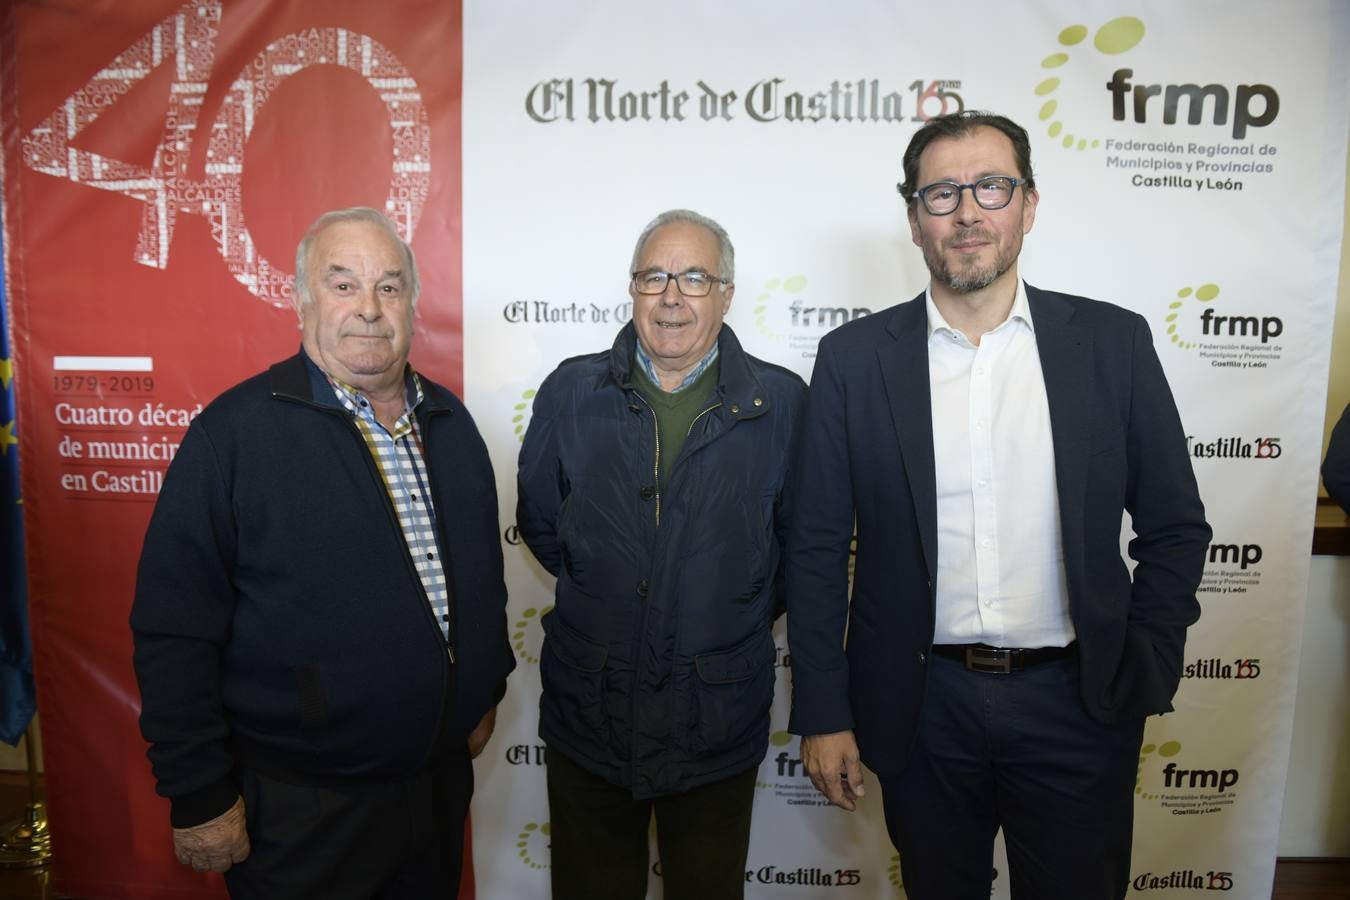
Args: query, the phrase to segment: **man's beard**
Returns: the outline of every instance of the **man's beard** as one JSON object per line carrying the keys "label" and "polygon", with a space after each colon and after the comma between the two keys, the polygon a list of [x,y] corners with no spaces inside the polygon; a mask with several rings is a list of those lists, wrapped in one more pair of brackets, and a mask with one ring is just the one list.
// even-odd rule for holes
{"label": "man's beard", "polygon": [[[924,258],[933,280],[960,294],[976,292],[989,286],[1013,266],[1020,250],[1020,242],[1014,247],[999,247],[995,258],[990,265],[972,264],[963,267],[955,274],[948,265],[941,248],[934,246],[932,242],[926,240],[921,244]],[[948,243],[953,243],[973,237],[984,239],[997,246],[992,235],[977,229],[956,234],[949,239]]]}

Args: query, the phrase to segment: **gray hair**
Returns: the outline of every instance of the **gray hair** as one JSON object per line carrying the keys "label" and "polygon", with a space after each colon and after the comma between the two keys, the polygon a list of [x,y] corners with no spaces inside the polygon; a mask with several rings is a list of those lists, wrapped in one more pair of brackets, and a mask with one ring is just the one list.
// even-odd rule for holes
{"label": "gray hair", "polygon": [[[668,224],[683,223],[699,226],[707,230],[718,239],[720,247],[717,276],[729,282],[734,282],[734,249],[726,230],[715,221],[707,217],[687,209],[673,209],[661,213],[646,226],[638,237],[630,266],[630,272],[636,269],[646,242],[655,231]],[[722,285],[724,291],[727,285]]]}
{"label": "gray hair", "polygon": [[407,242],[402,238],[393,224],[384,214],[370,207],[359,206],[326,212],[317,218],[304,234],[297,248],[293,291],[299,305],[307,304],[313,301],[308,281],[309,273],[308,256],[319,234],[330,226],[350,222],[363,222],[375,225],[383,229],[399,248],[406,261],[406,277],[411,299],[411,305],[415,307],[420,291],[420,282],[413,251]]}

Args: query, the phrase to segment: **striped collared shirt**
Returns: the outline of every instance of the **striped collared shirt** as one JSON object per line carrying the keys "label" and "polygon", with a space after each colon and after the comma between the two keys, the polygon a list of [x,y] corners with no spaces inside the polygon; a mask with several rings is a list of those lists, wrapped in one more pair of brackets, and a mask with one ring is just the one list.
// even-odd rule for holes
{"label": "striped collared shirt", "polygon": [[448,645],[452,647],[447,584],[435,532],[435,515],[419,430],[413,412],[425,397],[420,378],[409,368],[406,406],[391,432],[376,419],[373,406],[358,390],[327,375],[337,398],[351,414],[382,476],[399,521],[405,541],[430,604]]}
{"label": "striped collared shirt", "polygon": [[[718,356],[719,348],[718,342],[714,341],[713,345],[703,359],[684,377],[679,385],[668,393],[678,393],[693,384],[706,370]],[[637,361],[652,383],[660,387],[662,383],[655,369],[652,361],[641,345],[640,340],[635,340]]]}

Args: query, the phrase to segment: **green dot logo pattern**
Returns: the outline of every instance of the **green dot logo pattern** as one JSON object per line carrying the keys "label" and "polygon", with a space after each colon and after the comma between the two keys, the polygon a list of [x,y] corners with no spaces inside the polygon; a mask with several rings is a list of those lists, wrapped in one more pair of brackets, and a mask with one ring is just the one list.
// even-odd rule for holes
{"label": "green dot logo pattern", "polygon": [[1143,786],[1143,768],[1149,756],[1156,752],[1160,758],[1169,758],[1175,756],[1181,751],[1182,745],[1176,741],[1168,741],[1160,745],[1146,744],[1140,748],[1139,763],[1137,769],[1135,793],[1142,799],[1149,800],[1156,800],[1159,795],[1145,792]]}
{"label": "green dot logo pattern", "polygon": [[[1037,117],[1046,125],[1048,137],[1059,140],[1061,146],[1066,149],[1076,148],[1080,151],[1100,146],[1100,139],[1081,137],[1066,129],[1065,122],[1056,115],[1060,112],[1058,100],[1052,96],[1062,83],[1060,76],[1052,74],[1038,82],[1034,88],[1035,97],[1044,98]],[[1101,26],[1093,37],[1092,44],[1101,54],[1114,55],[1129,51],[1143,39],[1145,28],[1144,23],[1138,18],[1126,16],[1117,18]],[[1087,38],[1089,31],[1087,26],[1079,24],[1063,28],[1057,36],[1058,45],[1067,48],[1076,47]],[[1061,50],[1046,56],[1041,62],[1041,69],[1052,73],[1070,61],[1070,54]]]}
{"label": "green dot logo pattern", "polygon": [[[543,852],[548,849],[547,840],[550,834],[550,823],[546,822],[541,825],[531,822],[525,825],[518,837],[517,847],[521,861],[532,869],[539,870],[550,868],[550,863],[537,861],[535,857],[543,858]],[[535,847],[535,855],[531,854],[532,845],[537,845],[543,843],[542,849]]]}
{"label": "green dot logo pattern", "polygon": [[521,393],[521,401],[515,404],[513,408],[513,416],[511,420],[513,427],[513,431],[519,442],[523,442],[526,427],[527,412],[536,393],[535,389],[527,389]]}
{"label": "green dot logo pattern", "polygon": [[900,859],[899,854],[894,854],[890,860],[887,869],[887,874],[889,882],[897,889],[903,890],[903,886],[901,878]]}
{"label": "green dot logo pattern", "polygon": [[755,320],[756,329],[766,337],[779,341],[787,341],[787,335],[775,331],[769,321],[769,315],[775,292],[780,292],[791,295],[803,293],[807,284],[806,276],[796,275],[783,278],[770,278],[764,283],[761,293],[756,296],[754,301],[755,305],[752,310]]}
{"label": "green dot logo pattern", "polygon": [[520,659],[529,664],[538,664],[539,659],[526,648],[526,638],[529,633],[531,624],[537,621],[554,607],[550,605],[541,609],[529,608],[523,611],[519,621],[514,623],[514,632],[512,636],[513,645]]}
{"label": "green dot logo pattern", "polygon": [[1167,314],[1165,318],[1166,332],[1171,342],[1182,349],[1191,349],[1195,347],[1195,343],[1185,340],[1178,328],[1178,319],[1189,297],[1200,303],[1210,303],[1221,293],[1218,284],[1206,283],[1197,288],[1185,287],[1176,292],[1178,299],[1169,304]]}

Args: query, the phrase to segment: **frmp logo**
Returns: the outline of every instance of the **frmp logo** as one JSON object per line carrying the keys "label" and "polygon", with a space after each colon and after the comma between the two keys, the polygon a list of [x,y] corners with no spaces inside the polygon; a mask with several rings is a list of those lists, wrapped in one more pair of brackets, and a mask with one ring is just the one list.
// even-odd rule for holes
{"label": "frmp logo", "polygon": [[1237,314],[1231,311],[1219,312],[1214,305],[1221,293],[1218,284],[1206,283],[1197,288],[1185,287],[1179,289],[1165,316],[1166,332],[1172,344],[1182,350],[1196,350],[1201,358],[1209,361],[1211,367],[1235,370],[1263,370],[1282,357],[1282,345],[1276,341],[1284,332],[1284,320],[1276,316]]}
{"label": "frmp logo", "polygon": [[[1058,100],[1050,96],[1062,85],[1060,76],[1050,76],[1035,84],[1034,92],[1037,97],[1045,99],[1039,109],[1038,117],[1041,122],[1049,122],[1047,129],[1048,136],[1059,140],[1062,147],[1083,150],[1100,146],[1100,139],[1077,137],[1056,114],[1060,112]],[[1108,55],[1121,54],[1135,47],[1143,38],[1145,29],[1143,21],[1133,17],[1120,17],[1102,25],[1093,37],[1092,45],[1098,52]],[[1058,45],[1065,48],[1075,47],[1083,42],[1089,34],[1089,27],[1077,24],[1062,29],[1057,36]],[[1042,70],[1057,70],[1070,61],[1070,54],[1061,50],[1046,56],[1040,63]]]}
{"label": "frmp logo", "polygon": [[1239,770],[1235,768],[1206,768],[1180,765],[1176,758],[1181,754],[1182,746],[1179,741],[1169,741],[1160,745],[1146,744],[1141,748],[1136,781],[1136,795],[1139,800],[1155,802],[1175,816],[1217,814],[1231,809],[1238,797],[1234,789],[1240,780]]}
{"label": "frmp logo", "polygon": [[811,806],[821,807],[829,805],[827,800],[815,790],[810,781],[800,756],[794,736],[780,729],[769,736],[770,752],[761,766],[755,788],[772,792],[774,800],[790,807]]}
{"label": "frmp logo", "polygon": [[1246,594],[1260,584],[1263,571],[1258,567],[1265,554],[1260,544],[1248,543],[1244,544],[1215,542],[1210,545],[1207,561],[1197,593],[1203,595],[1215,594],[1236,595]]}
{"label": "frmp logo", "polygon": [[1163,769],[1163,783],[1165,788],[1186,788],[1223,793],[1239,781],[1238,769],[1215,770],[1211,769],[1189,769],[1179,768],[1175,762],[1169,762]]}
{"label": "frmp logo", "polygon": [[1185,286],[1177,292],[1177,299],[1169,304],[1165,320],[1167,324],[1166,331],[1172,343],[1182,349],[1194,349],[1195,343],[1188,341],[1183,337],[1184,313],[1189,307],[1185,300],[1193,298],[1196,303],[1208,304],[1220,294],[1219,285],[1210,283],[1201,285],[1197,290]]}
{"label": "frmp logo", "polygon": [[[778,779],[791,778],[806,778],[807,774],[801,759],[785,749],[779,751],[776,755],[772,755],[772,747],[784,748],[792,744],[793,737],[789,732],[780,730],[770,734],[769,741],[771,748],[771,769]],[[757,780],[756,787],[761,789],[774,788],[776,784]]]}
{"label": "frmp logo", "polygon": [[[1225,86],[1217,84],[1146,85],[1129,83],[1135,72],[1129,68],[1116,69],[1106,87],[1112,98],[1112,118],[1118,122],[1126,119],[1126,96],[1132,97],[1133,121],[1140,124],[1148,122],[1149,99],[1161,95],[1163,125],[1176,125],[1179,102],[1184,98],[1188,104],[1188,125],[1202,124],[1206,99],[1213,99],[1213,125],[1226,125],[1229,117],[1229,91]],[[1273,88],[1264,84],[1242,85],[1236,87],[1232,111],[1234,139],[1244,139],[1249,127],[1264,127],[1273,122],[1279,111],[1279,96]],[[1261,112],[1253,115],[1252,101],[1257,98],[1261,99]]]}
{"label": "frmp logo", "polygon": [[536,871],[552,867],[547,860],[550,846],[549,840],[551,832],[549,821],[542,824],[530,822],[522,827],[517,839],[517,847],[519,856],[523,864]]}
{"label": "frmp logo", "polygon": [[774,758],[778,778],[791,777],[808,777],[803,761],[798,757],[793,757],[785,750],[779,752]]}
{"label": "frmp logo", "polygon": [[[1121,169],[1130,188],[1236,196],[1249,188],[1240,175],[1265,176],[1274,172],[1280,148],[1275,143],[1258,144],[1250,139],[1277,119],[1280,104],[1277,90],[1266,84],[1219,85],[1203,75],[1188,69],[1185,83],[1161,84],[1148,77],[1149,53],[1131,53],[1144,41],[1145,22],[1129,15],[1108,21],[1093,32],[1085,24],[1075,24],[1058,31],[1056,50],[1041,59],[1033,91],[1045,134],[1064,149],[1106,150],[1101,159],[1105,170]],[[1130,61],[1113,62],[1110,58],[1129,53]],[[1166,129],[1167,139],[1157,137],[1160,129]]]}
{"label": "frmp logo", "polygon": [[787,342],[789,349],[801,351],[803,358],[814,358],[817,344],[821,336],[838,326],[872,312],[870,308],[826,305],[813,300],[807,293],[807,278],[801,274],[783,278],[775,277],[766,281],[760,294],[755,297],[753,311],[756,329],[763,335],[776,341]]}
{"label": "frmp logo", "polygon": [[1274,316],[1258,318],[1254,316],[1229,316],[1217,315],[1213,309],[1206,309],[1201,315],[1201,333],[1205,335],[1260,338],[1260,343],[1265,344],[1282,334],[1283,328],[1282,320]]}
{"label": "frmp logo", "polygon": [[1212,564],[1232,565],[1244,570],[1260,562],[1263,557],[1263,550],[1259,544],[1233,544],[1211,543],[1209,550],[1208,561]]}

